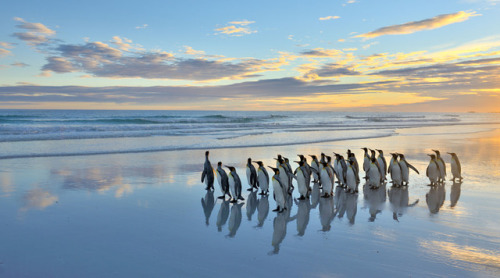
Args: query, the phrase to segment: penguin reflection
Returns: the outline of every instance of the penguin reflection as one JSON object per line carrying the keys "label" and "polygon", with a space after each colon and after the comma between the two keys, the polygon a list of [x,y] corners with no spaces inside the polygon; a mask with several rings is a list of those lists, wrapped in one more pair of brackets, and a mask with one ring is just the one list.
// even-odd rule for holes
{"label": "penguin reflection", "polygon": [[337,214],[338,219],[339,218],[341,218],[344,216],[346,209],[346,199],[347,195],[345,191],[342,186],[337,186],[335,189],[335,194],[334,201]]}
{"label": "penguin reflection", "polygon": [[310,213],[311,207],[310,200],[306,198],[301,200],[295,199],[294,201],[298,208],[298,210],[296,216],[295,215],[296,220],[298,236],[303,236],[305,233],[305,231],[309,222]]}
{"label": "penguin reflection", "polygon": [[460,197],[461,191],[461,186],[462,182],[454,182],[452,186],[451,185],[450,200],[450,207],[455,207]]}
{"label": "penguin reflection", "polygon": [[255,212],[257,207],[257,191],[253,191],[247,196],[246,212],[248,220],[251,221],[252,216]]}
{"label": "penguin reflection", "polygon": [[228,237],[234,237],[241,223],[242,219],[241,206],[242,208],[243,204],[234,203],[231,208],[231,211],[229,219],[228,228],[229,232]]}
{"label": "penguin reflection", "polygon": [[391,205],[393,213],[393,219],[399,222],[398,216],[399,218],[405,213],[407,208],[415,206],[419,202],[419,198],[411,204],[409,204],[409,194],[408,187],[398,187],[397,185],[391,187],[388,192],[389,201]]}
{"label": "penguin reflection", "polygon": [[369,221],[371,222],[375,221],[377,214],[381,212],[384,204],[386,200],[386,183],[381,183],[380,187],[375,189],[370,188],[368,183],[366,183],[363,188],[365,202],[368,206],[370,215]]}
{"label": "penguin reflection", "polygon": [[426,195],[426,200],[429,211],[433,214],[434,214],[438,213],[440,208],[441,208],[444,203],[445,197],[445,186],[442,184],[438,184],[438,185],[431,187],[429,191]]}
{"label": "penguin reflection", "polygon": [[258,201],[257,208],[257,212],[258,222],[257,227],[263,227],[266,218],[267,218],[269,211],[269,204],[268,195],[263,195]]}
{"label": "penguin reflection", "polygon": [[357,213],[357,204],[358,194],[350,194],[346,192],[343,188],[337,186],[336,191],[336,199],[335,199],[338,218],[343,218],[344,214],[347,213],[347,217],[351,225],[355,223],[355,217]]}
{"label": "penguin reflection", "polygon": [[205,197],[201,199],[201,202],[205,216],[206,224],[208,227],[209,223],[209,219],[215,205],[214,192],[209,190],[206,194]]}
{"label": "penguin reflection", "polygon": [[320,186],[318,182],[314,182],[313,185],[311,195],[311,204],[312,208],[316,208],[319,202],[320,196]]}
{"label": "penguin reflection", "polygon": [[224,200],[221,204],[219,210],[217,218],[217,227],[219,232],[223,231],[222,230],[222,226],[225,225],[228,219],[229,215],[229,211],[230,211],[229,207],[230,201],[228,200]]}
{"label": "penguin reflection", "polygon": [[278,213],[274,219],[273,223],[273,227],[272,246],[275,248],[269,253],[270,255],[274,254],[278,254],[280,249],[280,245],[286,236],[286,231],[287,221],[289,216],[285,213]]}
{"label": "penguin reflection", "polygon": [[320,198],[319,203],[319,210],[320,220],[322,227],[322,231],[329,231],[331,228],[331,223],[335,215],[334,210],[334,199],[332,198]]}

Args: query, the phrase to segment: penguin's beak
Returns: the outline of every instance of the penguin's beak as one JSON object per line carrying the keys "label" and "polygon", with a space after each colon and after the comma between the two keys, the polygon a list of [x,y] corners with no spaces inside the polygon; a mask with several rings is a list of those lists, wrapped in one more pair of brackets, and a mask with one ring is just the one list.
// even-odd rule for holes
{"label": "penguin's beak", "polygon": [[431,154],[427,154],[429,156],[433,156]]}
{"label": "penguin's beak", "polygon": [[299,161],[293,161],[298,164],[299,163],[301,162]]}

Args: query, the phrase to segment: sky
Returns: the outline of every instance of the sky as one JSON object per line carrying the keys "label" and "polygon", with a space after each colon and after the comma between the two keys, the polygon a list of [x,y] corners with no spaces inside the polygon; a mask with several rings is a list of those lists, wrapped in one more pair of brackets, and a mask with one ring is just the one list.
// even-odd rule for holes
{"label": "sky", "polygon": [[255,1],[89,1],[6,1],[0,10],[0,109],[115,109],[198,110],[405,111],[440,112],[500,112],[500,0],[439,0],[377,1],[371,0]]}

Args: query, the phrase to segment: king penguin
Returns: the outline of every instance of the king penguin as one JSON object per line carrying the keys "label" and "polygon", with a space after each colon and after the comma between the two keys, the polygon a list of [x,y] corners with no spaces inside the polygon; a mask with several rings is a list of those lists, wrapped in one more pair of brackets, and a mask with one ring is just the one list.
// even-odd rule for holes
{"label": "king penguin", "polygon": [[461,182],[463,178],[461,175],[461,165],[456,153],[447,153],[451,155],[451,170],[453,177],[452,181],[454,181],[458,178],[460,182]]}
{"label": "king penguin", "polygon": [[382,178],[385,182],[386,178],[387,170],[387,165],[386,160],[383,153],[383,150],[377,149],[378,153],[379,151],[379,157],[378,155],[377,161],[379,165],[381,170]]}
{"label": "king penguin", "polygon": [[398,154],[399,156],[399,164],[401,169],[402,177],[402,185],[408,185],[409,179],[409,169],[415,170],[414,171],[418,174],[419,174],[418,170],[412,165],[406,161],[405,156],[402,154]]}
{"label": "king penguin", "polygon": [[202,183],[205,182],[206,186],[205,190],[212,190],[214,189],[213,185],[214,181],[214,171],[209,160],[209,151],[206,151],[205,154],[205,158],[204,169],[202,173],[201,180]]}
{"label": "king penguin", "polygon": [[232,197],[233,197],[231,201],[232,203],[236,203],[238,199],[239,200],[243,200],[245,199],[241,196],[242,186],[241,181],[236,171],[235,167],[229,166],[225,165],[230,171],[229,175],[228,176],[229,185]]}
{"label": "king penguin", "polygon": [[261,195],[267,195],[269,191],[269,176],[267,170],[266,170],[262,161],[253,161],[259,165],[259,167],[257,171],[257,178],[258,186],[260,187],[261,191],[262,192],[258,194]]}
{"label": "king penguin", "polygon": [[365,147],[360,149],[364,150],[363,171],[364,169],[365,175],[365,179],[367,178],[368,174],[367,174],[370,168],[370,158],[368,154],[368,149]]}
{"label": "king penguin", "polygon": [[221,163],[219,160],[216,175],[217,173],[217,179],[219,183],[222,194],[222,196],[217,197],[220,199],[224,199],[226,194],[231,198],[231,195],[229,190],[229,186],[228,177],[226,173],[222,167],[222,161]]}
{"label": "king penguin", "polygon": [[246,174],[248,183],[251,187],[247,190],[250,191],[251,191],[255,188],[256,189],[258,189],[257,184],[257,173],[255,168],[252,164],[252,162],[251,158],[248,158],[246,168]]}
{"label": "king penguin", "polygon": [[392,158],[391,159],[389,167],[389,171],[391,178],[393,186],[400,187],[402,184],[402,173],[400,165],[398,161],[398,154],[396,153],[391,153]]}
{"label": "king penguin", "polygon": [[298,190],[300,194],[300,200],[303,200],[309,197],[309,189],[306,183],[307,183],[308,179],[307,175],[307,171],[304,165],[304,161],[294,161],[299,164],[294,173],[296,177],[298,186]]}
{"label": "king penguin", "polygon": [[443,159],[440,155],[440,151],[438,150],[433,150],[436,154],[436,161],[439,167],[440,172],[439,173],[439,177],[438,181],[440,182],[444,182],[446,177],[446,165]]}
{"label": "king penguin", "polygon": [[334,179],[333,174],[330,170],[329,167],[328,163],[324,162],[322,163],[321,164],[320,176],[322,183],[323,194],[321,197],[325,198],[329,198],[331,195],[333,189],[333,185],[332,180]]}
{"label": "king penguin", "polygon": [[369,187],[372,189],[376,189],[380,187],[381,178],[379,166],[378,165],[375,157],[372,157],[371,160],[370,167],[367,174],[368,174]]}
{"label": "king penguin", "polygon": [[431,159],[427,168],[426,173],[427,177],[428,177],[430,182],[430,186],[433,186],[437,184],[440,176],[440,169],[438,163],[434,154],[429,154],[427,155],[431,157]]}
{"label": "king penguin", "polygon": [[318,183],[319,181],[320,166],[317,158],[316,155],[308,155],[312,158],[311,165],[312,174],[313,178],[313,182]]}
{"label": "king penguin", "polygon": [[357,191],[356,186],[357,188],[356,172],[355,174],[354,163],[352,160],[349,160],[349,163],[347,167],[346,175],[346,179],[347,191],[353,193],[354,193]]}
{"label": "king penguin", "polygon": [[285,208],[286,210],[285,203],[285,196],[283,186],[280,179],[280,170],[277,168],[275,168],[268,166],[270,168],[274,171],[274,174],[272,178],[273,190],[273,196],[276,202],[277,206],[278,207],[272,211],[282,212]]}
{"label": "king penguin", "polygon": [[359,173],[359,165],[354,153],[349,149],[347,151],[348,160],[353,162],[353,169],[355,170],[356,178],[356,182],[358,183],[360,182]]}

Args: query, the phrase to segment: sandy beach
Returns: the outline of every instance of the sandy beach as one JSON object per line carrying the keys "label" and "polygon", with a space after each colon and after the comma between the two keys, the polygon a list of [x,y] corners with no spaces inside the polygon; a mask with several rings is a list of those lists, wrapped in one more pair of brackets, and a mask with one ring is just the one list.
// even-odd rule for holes
{"label": "sandy beach", "polygon": [[[1,160],[0,181],[0,215],[2,222],[0,233],[0,276],[5,277],[275,277],[451,277],[498,277],[500,273],[500,209],[499,204],[500,130],[498,125],[462,126],[398,129],[395,136],[377,138],[282,146],[212,149],[210,158],[213,166],[219,161],[236,167],[243,183],[245,202],[235,205],[216,199],[221,194],[216,182],[214,193],[207,193],[200,179],[204,158],[204,150],[197,150],[7,159]],[[387,158],[389,152],[401,152],[420,171],[420,175],[411,172],[408,190],[392,188],[390,183],[377,190],[363,190],[363,181],[358,194],[348,194],[337,189],[334,198],[314,198],[314,187],[311,201],[293,201],[292,209],[280,214],[271,211],[276,206],[272,196],[264,197],[248,192],[244,166],[248,156],[272,166],[277,153],[295,160],[297,154],[312,154],[354,151],[359,160],[362,156],[362,147],[384,149]],[[463,184],[447,180],[444,186],[430,188],[425,172],[432,149],[440,149],[449,168],[450,157],[446,152],[457,152],[462,164]],[[293,198],[299,197],[295,189]]]}

